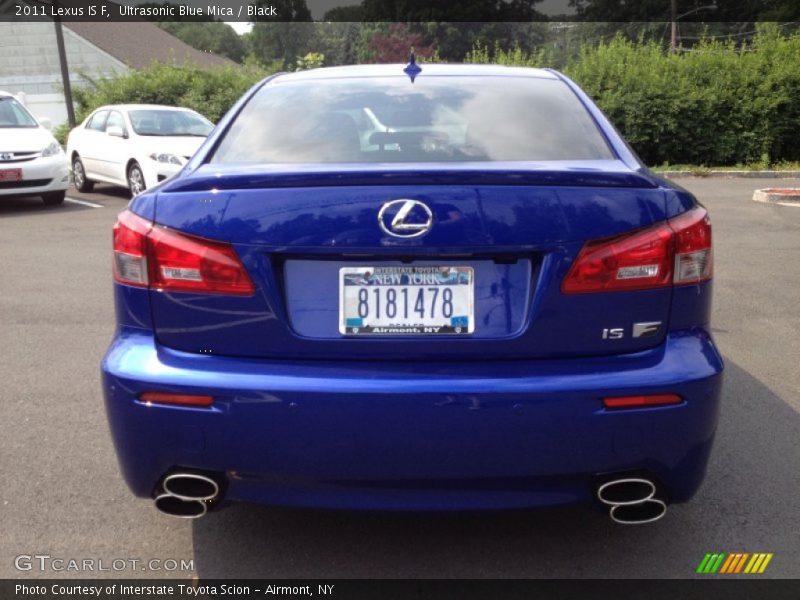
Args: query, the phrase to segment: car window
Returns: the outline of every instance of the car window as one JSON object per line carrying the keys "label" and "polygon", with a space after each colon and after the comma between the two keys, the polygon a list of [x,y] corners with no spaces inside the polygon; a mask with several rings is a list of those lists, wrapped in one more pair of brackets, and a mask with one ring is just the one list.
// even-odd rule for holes
{"label": "car window", "polygon": [[104,131],[105,126],[105,122],[107,118],[108,114],[108,110],[102,110],[95,113],[87,124],[85,128],[96,131]]}
{"label": "car window", "polygon": [[129,111],[129,116],[133,129],[138,136],[188,136],[207,137],[213,128],[213,124],[198,114],[184,110],[172,110],[145,109]]}
{"label": "car window", "polygon": [[126,129],[124,119],[121,113],[113,111],[109,113],[105,126],[104,130],[107,131],[111,127],[118,127],[124,132]]}
{"label": "car window", "polygon": [[0,128],[35,128],[39,126],[36,121],[18,101],[12,97],[5,97],[0,97]]}
{"label": "car window", "polygon": [[588,111],[571,90],[560,80],[536,77],[460,76],[418,78],[413,84],[406,77],[358,78],[278,82],[263,87],[246,105],[224,136],[211,160],[216,163],[431,162],[442,161],[525,161],[613,159],[614,155]]}

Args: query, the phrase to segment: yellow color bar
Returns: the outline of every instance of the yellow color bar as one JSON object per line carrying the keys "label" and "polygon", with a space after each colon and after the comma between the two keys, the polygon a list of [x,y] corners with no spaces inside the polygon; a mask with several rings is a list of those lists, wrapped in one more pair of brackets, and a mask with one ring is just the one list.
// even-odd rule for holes
{"label": "yellow color bar", "polygon": [[763,554],[756,553],[752,555],[751,559],[745,569],[743,573],[751,573],[756,564],[762,560]]}
{"label": "yellow color bar", "polygon": [[765,558],[761,565],[759,570],[758,573],[763,573],[771,560],[773,556],[773,553],[768,553]]}

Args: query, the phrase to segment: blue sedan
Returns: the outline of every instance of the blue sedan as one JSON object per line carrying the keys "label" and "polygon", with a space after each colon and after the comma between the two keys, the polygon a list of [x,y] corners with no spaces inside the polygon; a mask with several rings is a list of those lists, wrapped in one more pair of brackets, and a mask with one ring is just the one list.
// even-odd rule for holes
{"label": "blue sedan", "polygon": [[710,217],[689,192],[650,173],[586,94],[556,71],[490,66],[409,64],[330,68],[273,76],[256,85],[233,107],[178,176],[137,196],[119,216],[113,236],[116,333],[102,364],[106,408],[124,478],[135,495],[151,498],[162,512],[191,519],[234,501],[315,507],[405,510],[489,509],[595,503],[619,523],[638,524],[662,519],[670,503],[686,502],[703,480],[717,422],[723,361],[711,337],[712,251]]}

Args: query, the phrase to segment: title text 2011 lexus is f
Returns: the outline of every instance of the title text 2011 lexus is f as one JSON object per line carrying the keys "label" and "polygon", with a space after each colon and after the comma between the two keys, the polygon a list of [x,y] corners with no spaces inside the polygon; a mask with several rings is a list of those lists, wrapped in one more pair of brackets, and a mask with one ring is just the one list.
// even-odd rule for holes
{"label": "title text 2011 lexus is f", "polygon": [[692,195],[648,171],[593,102],[571,81],[555,71],[489,66],[411,64],[347,67],[274,75],[251,89],[229,112],[178,175],[134,198],[115,224],[113,242],[117,330],[102,364],[106,407],[124,478],[136,495],[153,498],[159,510],[192,518],[231,501],[332,508],[419,510],[486,509],[597,503],[619,523],[645,523],[662,517],[668,504],[690,500],[703,478],[716,427],[723,362],[710,336],[712,253],[710,217]]}

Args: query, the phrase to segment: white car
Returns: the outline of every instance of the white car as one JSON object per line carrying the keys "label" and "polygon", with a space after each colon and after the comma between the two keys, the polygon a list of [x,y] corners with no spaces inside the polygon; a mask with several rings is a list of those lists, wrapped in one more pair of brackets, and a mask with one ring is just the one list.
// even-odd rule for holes
{"label": "white car", "polygon": [[0,197],[11,196],[39,195],[46,204],[59,204],[63,202],[69,183],[68,163],[62,148],[45,126],[41,123],[11,94],[0,91]]}
{"label": "white car", "polygon": [[90,192],[95,182],[103,182],[127,187],[134,196],[177,173],[196,151],[214,127],[212,123],[197,112],[184,108],[156,105],[114,105],[97,108],[77,127],[70,132],[67,144],[67,154],[71,163],[75,187],[82,192]]}

